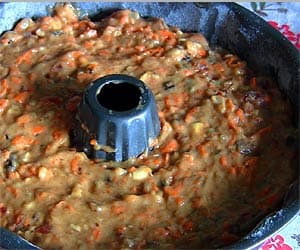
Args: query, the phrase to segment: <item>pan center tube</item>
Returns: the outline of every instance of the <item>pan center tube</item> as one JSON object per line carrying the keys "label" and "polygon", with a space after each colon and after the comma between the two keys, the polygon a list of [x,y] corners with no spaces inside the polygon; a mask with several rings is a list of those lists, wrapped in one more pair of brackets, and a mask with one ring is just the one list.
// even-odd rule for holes
{"label": "pan center tube", "polygon": [[152,141],[159,135],[160,129],[160,122],[158,116],[156,104],[151,90],[141,81],[134,77],[126,75],[115,74],[103,77],[96,80],[84,91],[83,97],[79,105],[71,133],[71,144],[79,151],[84,151],[89,158],[98,159],[104,159],[110,161],[125,161],[131,158],[137,157],[144,152],[150,147]]}
{"label": "pan center tube", "polygon": [[106,108],[106,109],[118,112],[122,112],[127,111],[133,109],[137,107],[141,99],[141,90],[136,86],[130,83],[124,82],[120,84],[121,83],[117,83],[112,82],[105,84],[101,89],[97,97],[99,104]]}

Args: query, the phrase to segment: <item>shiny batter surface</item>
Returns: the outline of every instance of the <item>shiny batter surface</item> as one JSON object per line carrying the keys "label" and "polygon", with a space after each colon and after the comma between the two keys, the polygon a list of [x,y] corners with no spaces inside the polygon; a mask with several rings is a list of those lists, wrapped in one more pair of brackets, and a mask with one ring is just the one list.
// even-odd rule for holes
{"label": "shiny batter surface", "polygon": [[[160,19],[143,19],[137,13],[127,10],[119,11],[97,23],[87,19],[79,20],[71,6],[63,5],[56,8],[52,17],[42,17],[37,20],[23,19],[11,30],[1,36],[0,51],[0,225],[21,235],[45,249],[111,249],[130,248],[134,249],[212,248],[232,243],[247,233],[259,220],[276,206],[294,177],[292,163],[296,155],[288,143],[293,130],[290,119],[290,109],[273,82],[268,78],[256,75],[236,56],[219,49],[211,50],[202,34],[184,33],[177,28],[169,27]],[[153,148],[149,153],[123,163],[96,162],[70,147],[69,132],[83,90],[91,81],[105,75],[115,73],[132,75],[144,81],[153,91],[158,107],[162,130]]]}

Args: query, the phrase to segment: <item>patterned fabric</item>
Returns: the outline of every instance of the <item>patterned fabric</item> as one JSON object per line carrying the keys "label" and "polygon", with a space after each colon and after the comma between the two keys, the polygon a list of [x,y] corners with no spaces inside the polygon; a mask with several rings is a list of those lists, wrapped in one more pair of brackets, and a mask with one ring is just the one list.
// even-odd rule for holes
{"label": "patterned fabric", "polygon": [[271,25],[278,30],[285,36],[300,50],[300,23],[299,19],[300,9],[300,2],[244,2],[239,4],[254,12],[259,16],[265,19]]}
{"label": "patterned fabric", "polygon": [[[252,11],[267,21],[271,25],[278,30],[294,44],[296,48],[300,49],[300,20],[299,16],[300,12],[300,2],[245,2],[241,3],[237,3],[243,6]],[[290,222],[287,226],[281,229],[281,230],[264,241],[264,243],[258,247],[257,247],[252,250],[293,250],[300,249],[300,214],[299,212],[295,219]]]}
{"label": "patterned fabric", "polygon": [[252,249],[253,250],[299,250],[300,248],[300,226],[299,228],[300,220],[300,214],[298,214],[295,219],[290,222],[290,223],[273,235],[266,240],[259,246]]}

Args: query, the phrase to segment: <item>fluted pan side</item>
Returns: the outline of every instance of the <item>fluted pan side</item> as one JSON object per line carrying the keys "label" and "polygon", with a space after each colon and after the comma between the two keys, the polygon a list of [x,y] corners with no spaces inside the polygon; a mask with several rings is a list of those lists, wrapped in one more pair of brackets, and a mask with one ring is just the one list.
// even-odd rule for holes
{"label": "fluted pan side", "polygon": [[78,111],[73,126],[71,139],[73,144],[79,151],[83,151],[91,158],[101,158],[106,160],[123,161],[138,156],[149,148],[150,143],[158,136],[160,129],[160,123],[157,112],[156,106],[152,92],[147,88],[143,82],[131,76],[115,74],[103,77],[91,83],[84,93],[82,100],[78,108]]}

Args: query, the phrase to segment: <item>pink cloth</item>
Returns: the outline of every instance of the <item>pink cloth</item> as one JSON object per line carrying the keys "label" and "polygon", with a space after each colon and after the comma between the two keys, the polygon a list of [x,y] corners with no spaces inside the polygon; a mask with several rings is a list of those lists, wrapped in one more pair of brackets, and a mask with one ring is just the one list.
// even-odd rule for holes
{"label": "pink cloth", "polygon": [[241,2],[237,4],[239,4],[254,12],[259,16],[263,18],[282,33],[285,36],[300,50],[300,16],[299,18],[300,10],[300,2]]}

